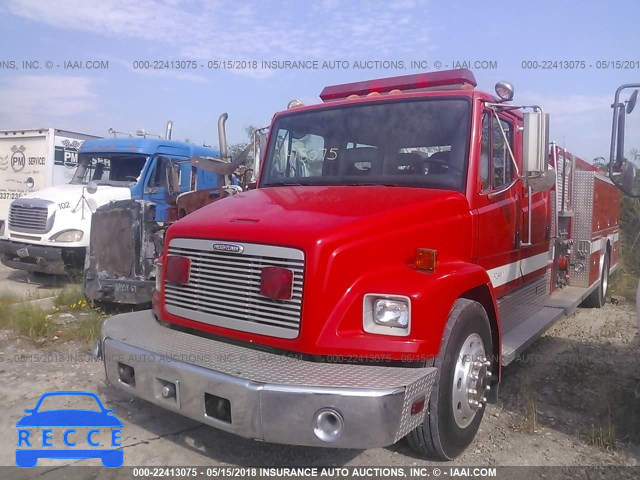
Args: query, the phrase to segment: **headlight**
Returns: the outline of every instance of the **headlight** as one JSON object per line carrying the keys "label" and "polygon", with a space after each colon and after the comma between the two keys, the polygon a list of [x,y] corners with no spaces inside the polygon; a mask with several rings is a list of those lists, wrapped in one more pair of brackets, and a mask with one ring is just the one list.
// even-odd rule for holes
{"label": "headlight", "polygon": [[58,233],[50,237],[50,241],[55,242],[76,242],[80,241],[83,237],[83,230],[77,230],[73,229],[71,230],[66,230]]}
{"label": "headlight", "polygon": [[410,299],[404,296],[377,294],[368,294],[364,296],[363,315],[363,327],[366,332],[380,334],[402,336],[409,336],[411,315],[410,306]]}
{"label": "headlight", "polygon": [[407,328],[408,324],[408,317],[409,311],[408,304],[403,301],[384,299],[377,299],[374,304],[374,322],[380,325],[402,328]]}

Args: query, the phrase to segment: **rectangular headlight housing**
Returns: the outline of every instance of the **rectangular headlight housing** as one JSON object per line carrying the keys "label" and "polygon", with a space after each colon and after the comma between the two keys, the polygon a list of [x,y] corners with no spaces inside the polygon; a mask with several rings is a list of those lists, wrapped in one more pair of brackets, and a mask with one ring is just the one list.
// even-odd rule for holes
{"label": "rectangular headlight housing", "polygon": [[409,297],[399,295],[377,294],[366,294],[364,297],[363,310],[363,328],[366,332],[385,335],[408,336],[410,332],[411,316],[411,302]]}

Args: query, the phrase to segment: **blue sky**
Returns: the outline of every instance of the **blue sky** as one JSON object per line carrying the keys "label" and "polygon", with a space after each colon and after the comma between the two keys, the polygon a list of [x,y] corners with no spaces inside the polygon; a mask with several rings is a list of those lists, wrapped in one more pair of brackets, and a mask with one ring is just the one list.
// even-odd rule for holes
{"label": "blue sky", "polygon": [[[228,132],[230,143],[244,140],[243,128],[248,125],[267,125],[273,113],[284,108],[290,99],[299,98],[305,103],[319,103],[318,95],[325,85],[418,72],[410,67],[410,61],[442,62],[486,60],[497,61],[497,69],[474,70],[480,88],[492,91],[497,80],[510,80],[516,87],[515,103],[538,103],[551,114],[551,137],[585,159],[608,154],[612,97],[618,84],[640,81],[640,58],[638,26],[640,2],[583,2],[579,1],[495,2],[405,0],[393,1],[317,1],[275,0],[253,1],[139,0],[135,2],[72,0],[45,2],[37,0],[6,0],[0,2],[3,29],[0,56],[0,129],[54,127],[106,136],[109,127],[128,132],[140,128],[163,134],[167,119],[174,120],[174,138],[217,145],[216,122],[220,112],[229,112]],[[236,71],[207,69],[208,60],[306,60],[350,62],[348,69],[290,70],[263,69]],[[134,61],[194,60],[198,68],[191,70],[134,70]],[[585,61],[586,69],[523,70],[523,60]],[[353,63],[364,60],[404,61],[404,69],[354,69]],[[65,70],[64,61],[108,60],[108,70]],[[640,147],[640,107],[628,125],[628,147]],[[597,69],[598,60],[631,61],[634,69]],[[39,70],[23,70],[22,61],[39,60]],[[10,61],[16,62],[16,69],[6,68]],[[44,66],[48,60],[54,65],[50,70]]]}

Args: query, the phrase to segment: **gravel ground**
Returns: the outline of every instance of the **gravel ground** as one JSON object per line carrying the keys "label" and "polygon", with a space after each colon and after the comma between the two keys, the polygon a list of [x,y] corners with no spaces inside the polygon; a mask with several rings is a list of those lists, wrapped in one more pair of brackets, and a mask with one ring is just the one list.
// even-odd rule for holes
{"label": "gravel ground", "polygon": [[[640,347],[634,305],[607,305],[602,309],[579,309],[576,314],[560,322],[532,346],[526,354],[505,369],[498,404],[489,405],[476,440],[463,455],[448,465],[500,466],[505,465],[638,465],[640,461],[640,399],[636,398],[635,390],[640,380]],[[0,385],[0,402],[3,412],[0,428],[0,465],[13,465],[16,440],[16,423],[25,408],[32,408],[42,393],[51,390],[83,390],[96,392],[108,408],[114,408],[117,416],[123,421],[122,438],[125,449],[125,465],[243,465],[266,466],[276,465],[387,466],[436,465],[416,456],[404,441],[387,448],[364,450],[342,450],[285,446],[250,441],[216,430],[121,393],[105,383],[102,365],[91,360],[88,346],[76,342],[35,344],[8,331],[0,331]],[[99,460],[41,460],[38,465],[100,465]]]}
{"label": "gravel ground", "polygon": [[13,269],[0,264],[0,292],[9,293],[16,296],[28,298],[40,298],[54,295],[56,290],[65,286],[71,283],[69,278],[65,276],[30,273],[20,270]]}

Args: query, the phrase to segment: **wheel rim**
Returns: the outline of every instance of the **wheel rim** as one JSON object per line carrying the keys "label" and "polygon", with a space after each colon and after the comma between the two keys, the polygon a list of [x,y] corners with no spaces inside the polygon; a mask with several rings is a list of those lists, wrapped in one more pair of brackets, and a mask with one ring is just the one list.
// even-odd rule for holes
{"label": "wheel rim", "polygon": [[483,341],[479,334],[473,333],[468,336],[463,343],[458,353],[455,366],[452,390],[452,406],[455,422],[459,428],[466,428],[472,423],[476,415],[486,402],[485,394],[489,390],[488,379],[491,374],[489,370],[490,363],[487,359]]}

